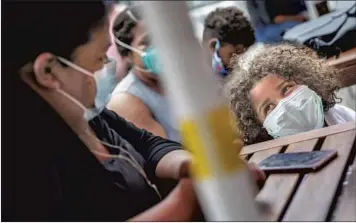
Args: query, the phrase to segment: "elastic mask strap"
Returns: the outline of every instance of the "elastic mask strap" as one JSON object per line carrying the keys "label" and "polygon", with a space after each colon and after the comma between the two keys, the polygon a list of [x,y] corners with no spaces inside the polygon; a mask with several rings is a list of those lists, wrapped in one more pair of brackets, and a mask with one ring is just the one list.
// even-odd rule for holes
{"label": "elastic mask strap", "polygon": [[56,89],[57,91],[58,92],[70,100],[85,111],[88,109],[83,105],[79,101],[69,94],[61,89]]}
{"label": "elastic mask strap", "polygon": [[94,75],[90,72],[83,68],[82,68],[79,66],[64,58],[60,57],[57,56],[57,59],[68,66],[73,67],[71,68],[78,70],[76,71],[82,72],[82,73],[92,77],[94,77]]}
{"label": "elastic mask strap", "polygon": [[115,36],[115,42],[125,48],[137,53],[141,56],[142,56],[146,53],[145,52],[131,46],[121,41],[117,38]]}
{"label": "elastic mask strap", "polygon": [[153,72],[149,69],[145,69],[140,67],[136,65],[134,66],[133,67],[133,68],[138,70],[139,71],[148,73],[152,73]]}
{"label": "elastic mask strap", "polygon": [[136,17],[132,14],[131,9],[132,8],[127,8],[126,14],[135,22],[138,23],[138,21]]}

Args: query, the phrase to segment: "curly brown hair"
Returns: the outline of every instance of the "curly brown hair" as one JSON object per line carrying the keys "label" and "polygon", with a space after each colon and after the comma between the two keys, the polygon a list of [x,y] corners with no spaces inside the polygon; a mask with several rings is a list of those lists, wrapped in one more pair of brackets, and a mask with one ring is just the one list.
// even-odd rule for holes
{"label": "curly brown hair", "polygon": [[266,45],[263,50],[256,54],[249,62],[249,66],[242,68],[241,63],[242,57],[235,56],[232,60],[233,71],[225,89],[228,97],[231,109],[236,119],[235,123],[237,130],[243,137],[245,144],[251,144],[271,139],[267,132],[263,127],[262,123],[258,119],[257,114],[253,108],[250,99],[250,91],[261,79],[270,74],[275,74],[287,80],[293,81],[297,84],[307,86],[318,94],[322,98],[324,111],[326,111],[334,106],[340,99],[335,96],[335,91],[339,89],[340,84],[338,79],[337,70],[327,65],[325,60],[318,57],[315,51],[304,46],[283,43],[281,44]]}

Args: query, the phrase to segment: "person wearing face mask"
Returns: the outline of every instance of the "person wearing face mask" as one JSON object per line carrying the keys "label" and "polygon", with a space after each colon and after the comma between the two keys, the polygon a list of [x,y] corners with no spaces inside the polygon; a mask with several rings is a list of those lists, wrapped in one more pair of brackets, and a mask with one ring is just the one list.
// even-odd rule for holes
{"label": "person wearing face mask", "polygon": [[[3,165],[6,172],[2,172],[2,220],[9,221],[183,221],[193,219],[197,205],[192,183],[189,178],[179,179],[186,176],[191,157],[188,152],[183,151],[180,144],[155,136],[150,133],[136,127],[105,107],[111,93],[117,82],[115,78],[115,62],[105,56],[110,43],[108,19],[103,4],[99,2],[80,3],[76,2],[6,2],[3,20],[10,27],[2,37],[9,43],[15,43],[23,50],[17,54],[11,54],[13,48],[5,48],[6,56],[2,78],[7,83],[9,93],[5,100],[8,106],[5,123],[7,129],[2,148]],[[178,184],[167,196],[163,195],[159,185],[163,178],[179,180]],[[31,33],[25,39],[22,33]]]}
{"label": "person wearing face mask", "polygon": [[242,133],[246,144],[251,144],[275,138],[279,138],[329,126],[348,122],[356,120],[356,113],[352,110],[336,103],[341,102],[336,96],[335,91],[339,89],[338,75],[336,70],[328,66],[325,60],[319,58],[314,51],[303,46],[287,44],[280,44],[267,46],[252,58],[247,69],[242,69],[236,62],[233,72],[233,77],[226,86],[226,92],[229,98],[231,109],[236,118],[237,130]]}
{"label": "person wearing face mask", "polygon": [[228,75],[230,60],[234,54],[238,55],[244,53],[248,48],[254,44],[255,40],[254,35],[254,31],[250,23],[240,10],[234,6],[230,6],[232,7],[218,8],[208,14],[204,22],[203,39],[203,47],[209,52],[211,64],[215,72],[223,78]]}
{"label": "person wearing face mask", "polygon": [[117,16],[113,24],[113,32],[116,43],[117,50],[121,56],[130,62],[131,69],[127,75],[121,81],[115,89],[109,102],[108,107],[119,115],[132,122],[137,126],[153,133],[156,135],[175,141],[180,142],[180,135],[167,99],[164,92],[159,78],[161,71],[160,65],[157,59],[157,50],[152,46],[144,23],[141,18],[140,8],[137,6],[128,7]]}
{"label": "person wearing face mask", "polygon": [[[6,2],[3,6],[6,10],[2,21],[10,27],[2,37],[9,43],[14,43],[23,50],[15,55],[10,52],[14,49],[5,47],[6,57],[2,75],[3,81],[7,83],[9,94],[5,100],[9,107],[5,124],[8,130],[3,138],[2,156],[7,158],[1,161],[6,172],[2,171],[2,220],[9,221],[85,221],[164,220],[189,220],[194,212],[196,203],[190,179],[181,180],[173,191],[166,198],[154,184],[159,184],[161,177],[179,179],[181,169],[171,172],[176,164],[188,158],[181,145],[155,136],[134,126],[105,108],[109,95],[117,83],[115,77],[115,62],[106,57],[106,51],[110,44],[107,19],[103,4],[97,1],[84,3],[72,2]],[[168,158],[169,166],[161,162]],[[32,33],[24,38],[24,33]],[[170,160],[173,153],[175,160]],[[181,151],[186,155],[180,156]]]}

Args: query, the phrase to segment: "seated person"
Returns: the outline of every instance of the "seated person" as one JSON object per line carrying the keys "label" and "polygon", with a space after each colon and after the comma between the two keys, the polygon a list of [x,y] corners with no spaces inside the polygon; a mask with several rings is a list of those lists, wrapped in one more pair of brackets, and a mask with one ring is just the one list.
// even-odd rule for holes
{"label": "seated person", "polygon": [[254,31],[250,23],[240,10],[237,7],[231,6],[232,7],[218,8],[209,13],[204,22],[203,39],[203,47],[207,49],[211,56],[210,60],[213,68],[216,73],[223,77],[228,76],[229,64],[231,57],[235,54],[242,54],[255,42]]}
{"label": "seated person", "polygon": [[[236,118],[236,123],[238,131],[240,131],[246,144],[251,144],[275,138],[283,137],[324,127],[352,121],[356,119],[356,113],[352,110],[341,105],[336,104],[339,100],[335,94],[335,90],[339,90],[339,84],[336,71],[327,65],[326,61],[317,57],[316,53],[312,50],[303,46],[297,46],[286,44],[265,46],[264,50],[256,54],[251,61],[248,69],[246,70],[236,66],[232,72],[233,76],[226,87],[226,92],[229,98],[231,109]],[[233,63],[238,64],[237,60]]]}
{"label": "seated person", "polygon": [[[117,82],[113,71],[115,64],[105,56],[110,43],[108,19],[103,4],[97,1],[84,3],[72,2],[5,2],[4,19],[10,26],[3,38],[9,43],[13,42],[22,49],[18,54],[12,54],[13,47],[5,48],[7,57],[4,64],[3,77],[11,77],[9,91],[15,91],[6,98],[9,102],[8,116],[7,146],[2,151],[2,155],[6,157],[3,164],[8,174],[3,174],[2,220],[11,221],[123,221],[127,220],[142,221],[187,221],[192,219],[197,204],[191,180],[187,178],[180,180],[174,190],[166,197],[161,198],[160,191],[153,185],[163,178],[179,179],[187,174],[187,168],[190,162],[190,154],[182,150],[182,145],[154,135],[136,127],[105,108],[108,96]],[[23,33],[32,33],[25,37]]]}
{"label": "seated person", "polygon": [[151,45],[145,24],[141,19],[138,7],[128,7],[117,16],[113,24],[113,33],[116,40],[116,46],[119,53],[125,59],[130,61],[131,70],[115,89],[107,107],[127,120],[132,122],[137,126],[153,133],[153,134],[179,142],[180,138],[178,128],[168,102],[166,98],[157,73],[153,72],[148,68],[144,68],[141,55],[137,51],[145,51]]}
{"label": "seated person", "polygon": [[253,24],[255,29],[255,36],[257,42],[268,43],[274,43],[281,42],[283,34],[289,29],[307,20],[307,18],[302,14],[306,9],[304,2],[300,0],[282,0],[284,1],[276,0],[247,0],[247,7]]}
{"label": "seated person", "polygon": [[112,43],[107,52],[108,57],[113,58],[117,61],[116,74],[117,79],[120,80],[124,77],[125,77],[129,70],[129,65],[127,61],[123,58],[121,56],[116,49],[114,36],[112,32],[112,29],[113,23],[116,17],[125,6],[122,4],[113,3],[109,0],[107,4],[110,3],[108,10],[108,14],[110,23],[110,29],[111,43]]}
{"label": "seated person", "polygon": [[[132,7],[119,14],[114,23],[113,32],[117,39],[116,45],[119,53],[130,60],[132,65],[132,69],[128,75],[122,80],[113,93],[108,107],[121,116],[134,123],[138,126],[152,132],[157,135],[176,141],[180,141],[179,133],[175,122],[162,88],[157,71],[153,72],[148,72],[143,63],[143,58],[137,53],[137,49],[143,51],[150,46],[149,38],[144,24],[141,20],[140,13],[136,7]],[[254,43],[254,38],[253,31],[247,19],[243,16],[241,11],[235,7],[229,7],[225,8],[220,8],[210,13],[205,21],[205,26],[203,38],[203,45],[212,53],[210,60],[215,71],[223,76],[227,75],[227,68],[230,58],[234,53],[238,54],[243,52]]]}

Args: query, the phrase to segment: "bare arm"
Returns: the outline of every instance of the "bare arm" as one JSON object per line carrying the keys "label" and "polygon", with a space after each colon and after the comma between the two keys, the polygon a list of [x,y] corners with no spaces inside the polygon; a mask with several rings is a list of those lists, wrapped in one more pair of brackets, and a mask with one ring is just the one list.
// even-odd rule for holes
{"label": "bare arm", "polygon": [[107,107],[118,115],[122,117],[128,121],[134,123],[138,127],[147,130],[155,135],[160,136],[167,139],[167,135],[164,129],[157,121],[153,119],[151,111],[147,107],[141,100],[130,94],[122,93],[113,96]]}
{"label": "bare arm", "polygon": [[159,161],[155,171],[156,175],[157,176],[161,178],[166,178],[175,179],[177,180],[188,175],[189,170],[189,166],[192,158],[190,153],[184,150],[176,150],[168,153]]}
{"label": "bare arm", "polygon": [[138,215],[129,220],[130,221],[190,221],[193,219],[194,215],[197,210],[197,201],[194,192],[192,181],[189,179],[182,179],[176,187],[163,201],[149,209]]}

